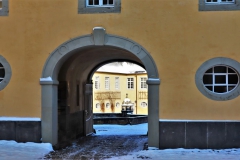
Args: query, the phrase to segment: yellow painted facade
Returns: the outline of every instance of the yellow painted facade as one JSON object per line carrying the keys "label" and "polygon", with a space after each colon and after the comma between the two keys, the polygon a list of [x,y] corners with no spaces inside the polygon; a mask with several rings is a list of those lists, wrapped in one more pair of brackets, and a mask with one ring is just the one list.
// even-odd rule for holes
{"label": "yellow painted facade", "polygon": [[75,37],[93,33],[92,32],[93,27],[100,26],[105,28],[108,34],[113,34],[131,39],[137,42],[141,45],[151,54],[157,67],[161,81],[159,98],[160,100],[160,109],[159,116],[163,119],[175,119],[240,120],[240,97],[226,101],[216,101],[209,99],[200,93],[195,84],[195,74],[198,68],[206,61],[212,58],[219,57],[227,57],[240,62],[240,47],[239,43],[240,39],[240,23],[239,19],[240,15],[240,11],[220,11],[202,12],[198,11],[198,0],[121,0],[121,13],[91,14],[77,14],[78,0],[9,0],[9,16],[0,16],[0,55],[4,57],[11,66],[12,74],[10,82],[4,89],[0,91],[0,116],[37,117],[41,117],[41,86],[39,82],[45,62],[51,53],[61,44]]}
{"label": "yellow painted facade", "polygon": [[[147,78],[147,74],[145,73],[127,74],[119,73],[97,72],[93,75],[93,113],[121,113],[122,108],[121,106],[123,102],[126,97],[126,94],[128,94],[128,97],[134,105],[134,110],[133,114],[148,114],[148,110],[147,106],[141,105],[142,101],[148,104],[147,93],[147,88],[145,88],[141,87],[141,78]],[[129,89],[128,84],[128,79],[126,78],[133,78],[133,88]],[[105,77],[109,77],[109,84],[110,84],[108,89],[106,89],[105,84]],[[99,88],[95,87],[96,83],[96,77],[100,78],[99,79]],[[119,79],[118,87],[116,87],[116,77],[120,78]],[[111,104],[109,105],[111,106],[107,106],[107,103]]]}

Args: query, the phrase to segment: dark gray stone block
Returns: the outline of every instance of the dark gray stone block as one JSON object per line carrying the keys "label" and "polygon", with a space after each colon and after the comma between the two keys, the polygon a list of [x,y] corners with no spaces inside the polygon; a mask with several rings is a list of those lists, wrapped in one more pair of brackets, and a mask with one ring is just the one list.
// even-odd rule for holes
{"label": "dark gray stone block", "polygon": [[160,149],[173,148],[184,148],[185,146],[185,123],[181,122],[160,122],[160,145]]}
{"label": "dark gray stone block", "polygon": [[16,124],[16,141],[19,142],[41,142],[41,122],[39,121],[17,121]]}
{"label": "dark gray stone block", "polygon": [[225,123],[223,122],[208,122],[207,125],[208,131],[207,129],[208,133],[207,141],[208,143],[208,148],[213,149],[221,149],[226,147],[224,147],[225,145]]}
{"label": "dark gray stone block", "polygon": [[207,123],[205,122],[186,122],[186,148],[193,148],[206,149],[207,147]]}
{"label": "dark gray stone block", "polygon": [[240,122],[226,122],[226,131],[225,144],[225,148],[239,148],[240,146]]}
{"label": "dark gray stone block", "polygon": [[0,121],[0,140],[15,140],[16,135],[15,128],[15,122],[13,121]]}

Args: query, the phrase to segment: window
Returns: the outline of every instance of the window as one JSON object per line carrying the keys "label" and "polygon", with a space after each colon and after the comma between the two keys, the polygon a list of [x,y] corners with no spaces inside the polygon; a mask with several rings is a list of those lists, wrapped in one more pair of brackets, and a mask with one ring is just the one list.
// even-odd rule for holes
{"label": "window", "polygon": [[90,14],[95,13],[99,14],[104,13],[120,13],[121,11],[121,0],[78,0],[78,13],[81,14]]}
{"label": "window", "polygon": [[101,77],[97,76],[95,78],[95,89],[100,89],[100,78]]}
{"label": "window", "polygon": [[218,58],[214,58],[207,61],[200,66],[196,73],[195,78],[195,82],[197,87],[202,94],[209,98],[213,100],[217,100],[221,101],[228,100],[232,99],[238,96],[240,92],[239,82],[240,64],[236,61],[228,58],[220,57]]}
{"label": "window", "polygon": [[86,3],[88,7],[95,7],[93,6],[102,7],[114,7],[114,0],[86,0]]}
{"label": "window", "polygon": [[110,107],[110,103],[106,103],[106,108],[109,109]]}
{"label": "window", "polygon": [[141,80],[141,89],[146,89],[147,87],[147,82],[146,84],[147,78],[146,77],[142,77],[140,78]]}
{"label": "window", "polygon": [[109,90],[110,88],[110,82],[109,77],[105,77],[105,89]]}
{"label": "window", "polygon": [[240,0],[199,0],[199,11],[225,11],[240,10]]}
{"label": "window", "polygon": [[206,88],[211,91],[215,93],[227,93],[236,88],[239,82],[239,78],[237,72],[232,68],[228,66],[223,66],[219,65],[221,66],[215,66],[207,70],[204,74],[203,79],[203,83]]}
{"label": "window", "polygon": [[205,0],[206,4],[231,4],[235,3],[235,0]]}
{"label": "window", "polygon": [[115,89],[119,89],[119,77],[115,77]]}
{"label": "window", "polygon": [[96,109],[100,109],[100,103],[97,103],[96,105]]}
{"label": "window", "polygon": [[8,11],[9,13],[8,8],[8,0],[0,0],[0,16],[8,16]]}
{"label": "window", "polygon": [[0,90],[2,90],[6,87],[10,80],[12,74],[10,65],[9,64],[6,60],[5,58],[0,55]]}
{"label": "window", "polygon": [[127,78],[127,88],[129,89],[133,89],[134,87],[134,79],[132,78]]}
{"label": "window", "polygon": [[141,102],[141,107],[145,107],[143,108],[147,107],[147,103],[145,102]]}
{"label": "window", "polygon": [[120,103],[118,101],[116,104],[117,109],[118,108],[120,107]]}

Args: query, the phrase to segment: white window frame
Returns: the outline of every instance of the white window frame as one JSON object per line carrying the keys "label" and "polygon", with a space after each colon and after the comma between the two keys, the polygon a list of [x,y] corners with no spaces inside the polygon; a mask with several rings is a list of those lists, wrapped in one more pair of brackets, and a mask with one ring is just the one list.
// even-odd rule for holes
{"label": "white window frame", "polygon": [[[89,0],[86,0],[86,6],[89,7],[114,7],[114,1],[116,0],[113,0],[113,4],[109,4],[109,0],[107,0],[108,2],[108,4],[103,4],[103,1],[105,0],[98,0],[99,2],[99,4],[95,5],[96,4],[91,5],[89,4]],[[93,1],[94,1],[95,0],[93,0]]]}
{"label": "white window frame", "polygon": [[134,78],[127,78],[127,89],[134,89]]}
{"label": "white window frame", "polygon": [[147,82],[147,77],[140,77],[140,88],[143,89],[147,89],[147,85],[146,80]]}
{"label": "white window frame", "polygon": [[119,89],[119,77],[115,77],[115,89]]}
{"label": "white window frame", "polygon": [[105,77],[105,89],[108,90],[110,89],[110,77]]}
{"label": "white window frame", "polygon": [[227,0],[225,2],[222,0],[217,0],[217,2],[213,2],[215,0],[211,0],[212,2],[206,2],[209,0],[205,0],[205,3],[208,4],[235,4],[235,0],[233,0],[226,2]]}
{"label": "white window frame", "polygon": [[[203,85],[207,88],[208,87],[212,87],[212,90],[209,90],[217,94],[226,94],[226,93],[230,92],[236,88],[239,84],[239,77],[237,71],[231,67],[224,65],[218,65],[216,66],[211,67],[212,71],[211,73],[204,73],[204,75],[208,75],[212,76],[212,83],[210,84],[205,84]],[[237,84],[229,84],[228,77],[228,75],[237,75],[238,79],[238,80]],[[214,69],[216,69],[214,68],[219,66],[226,67],[226,72],[222,73],[216,73]],[[226,87],[226,92],[221,93],[215,92],[215,87],[219,87],[218,86]],[[223,83],[216,83],[217,76],[223,76],[225,77],[225,81],[227,82]],[[234,71],[236,72],[234,73],[229,73],[228,70],[229,68]],[[233,87],[234,88],[229,91],[229,87]]]}
{"label": "white window frame", "polygon": [[100,89],[100,78],[101,77],[97,76],[95,78],[95,89]]}

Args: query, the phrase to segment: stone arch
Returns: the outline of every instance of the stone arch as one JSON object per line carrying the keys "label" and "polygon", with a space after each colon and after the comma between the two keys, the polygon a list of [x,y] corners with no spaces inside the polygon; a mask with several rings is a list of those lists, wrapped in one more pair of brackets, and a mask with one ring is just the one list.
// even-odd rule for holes
{"label": "stone arch", "polygon": [[99,27],[95,27],[92,34],[87,35],[78,37],[70,40],[64,43],[54,50],[49,57],[46,62],[44,66],[40,80],[42,91],[41,99],[42,101],[42,138],[43,142],[48,142],[52,144],[52,145],[56,145],[58,141],[57,138],[58,137],[57,126],[58,122],[57,117],[57,93],[58,77],[59,71],[64,62],[72,56],[74,51],[82,48],[108,46],[113,47],[124,50],[136,56],[144,66],[147,72],[148,76],[148,80],[147,82],[149,86],[148,88],[149,98],[149,113],[148,126],[149,146],[154,147],[159,147],[159,87],[160,81],[157,68],[151,56],[142,46],[130,39],[114,35],[106,34],[105,28]]}

